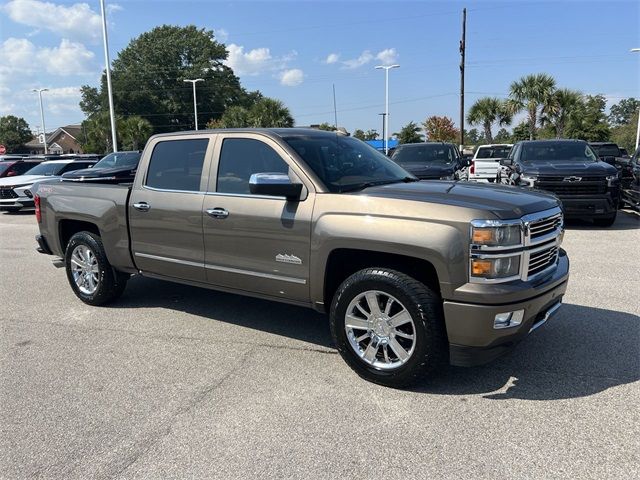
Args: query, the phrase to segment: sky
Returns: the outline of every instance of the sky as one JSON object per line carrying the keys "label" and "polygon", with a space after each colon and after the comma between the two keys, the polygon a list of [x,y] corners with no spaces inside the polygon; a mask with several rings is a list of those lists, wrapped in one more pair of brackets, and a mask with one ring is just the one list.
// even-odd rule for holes
{"label": "sky", "polygon": [[[448,115],[459,123],[459,45],[463,7],[467,7],[467,40],[465,88],[466,109],[481,96],[507,97],[510,83],[526,74],[544,72],[555,76],[558,86],[606,96],[611,105],[626,97],[640,97],[640,54],[628,51],[640,46],[640,1],[466,1],[276,1],[106,0],[110,54],[112,59],[135,37],[161,24],[192,25],[213,30],[218,41],[225,43],[230,54],[226,63],[234,69],[244,87],[281,100],[289,107],[298,126],[334,121],[333,88],[335,84],[338,124],[352,132],[355,128],[383,130],[380,113],[384,112],[384,72],[373,67],[397,63],[401,67],[390,71],[390,132],[396,132],[409,121],[421,122],[430,115]],[[34,131],[40,126],[38,99],[32,88],[50,88],[43,95],[47,130],[84,120],[78,105],[80,85],[97,86],[104,64],[99,1],[0,0],[0,115],[12,114],[25,118]]]}

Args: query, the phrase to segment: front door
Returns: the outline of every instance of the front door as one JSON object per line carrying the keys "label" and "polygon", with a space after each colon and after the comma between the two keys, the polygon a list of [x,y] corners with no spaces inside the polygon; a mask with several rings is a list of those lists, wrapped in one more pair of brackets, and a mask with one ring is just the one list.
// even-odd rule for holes
{"label": "front door", "polygon": [[309,268],[311,219],[314,195],[311,185],[306,183],[301,201],[290,201],[283,197],[259,196],[250,194],[249,183],[250,176],[255,173],[287,173],[294,182],[301,182],[302,174],[279,145],[270,138],[257,134],[230,134],[220,136],[213,158],[218,158],[217,171],[213,171],[216,161],[212,163],[208,192],[205,196],[203,210],[205,214],[203,218],[206,274],[210,284],[305,302],[309,300]]}
{"label": "front door", "polygon": [[175,137],[159,138],[147,150],[151,152],[149,159],[143,158],[140,167],[146,167],[144,178],[137,178],[129,202],[129,213],[132,250],[136,266],[144,273],[201,282],[205,282],[203,233],[202,226],[202,210],[213,144],[212,135],[199,135],[186,138]]}

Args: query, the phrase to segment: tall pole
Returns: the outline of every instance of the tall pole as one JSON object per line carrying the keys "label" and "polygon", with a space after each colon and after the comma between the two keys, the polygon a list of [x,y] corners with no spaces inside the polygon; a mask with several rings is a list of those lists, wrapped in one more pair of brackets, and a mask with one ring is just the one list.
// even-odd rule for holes
{"label": "tall pole", "polygon": [[186,82],[190,82],[192,84],[193,92],[194,111],[195,125],[195,129],[197,132],[198,128],[198,121],[197,106],[196,87],[196,83],[202,81],[204,81],[204,79],[200,78],[196,79],[186,79],[182,81]]}
{"label": "tall pole", "polygon": [[42,96],[42,91],[49,91],[45,87],[40,89],[33,89],[32,91],[38,93],[39,97],[39,101],[41,121],[43,134],[44,144],[44,154],[48,153],[46,133],[46,129],[44,119],[43,103]]}
{"label": "tall pole", "polygon": [[460,69],[460,146],[461,152],[464,147],[464,85],[465,63],[466,37],[466,8],[463,9],[462,28],[462,38],[460,42],[460,52],[461,56]]}
{"label": "tall pole", "polygon": [[389,115],[389,70],[393,68],[399,68],[399,65],[395,64],[394,65],[380,66],[374,67],[377,69],[385,69],[385,114],[384,119],[385,123],[384,128],[384,147],[385,155],[389,154],[388,153],[388,147]]}
{"label": "tall pole", "polygon": [[383,149],[384,147],[384,140],[386,137],[386,113],[383,112],[383,113],[378,114],[382,116],[382,127],[383,145]]}
{"label": "tall pole", "polygon": [[[638,122],[637,129],[635,146],[635,150],[637,150],[639,145],[640,145],[640,110],[639,108],[638,115]],[[638,53],[640,52],[640,48],[633,48],[629,51],[633,53]]]}
{"label": "tall pole", "polygon": [[334,126],[337,130],[338,124],[337,115],[336,96],[335,88],[335,84],[333,84],[333,94],[334,114]]}
{"label": "tall pole", "polygon": [[107,81],[108,97],[110,113],[110,117],[112,140],[113,152],[117,152],[118,149],[117,144],[117,138],[115,114],[110,70],[110,61],[108,45],[107,25],[106,18],[106,13],[104,0],[100,0],[101,7],[102,25],[105,62],[106,77]]}

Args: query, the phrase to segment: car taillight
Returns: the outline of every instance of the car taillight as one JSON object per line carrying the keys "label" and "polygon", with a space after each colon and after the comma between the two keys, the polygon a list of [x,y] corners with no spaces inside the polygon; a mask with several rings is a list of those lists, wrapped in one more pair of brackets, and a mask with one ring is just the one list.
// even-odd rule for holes
{"label": "car taillight", "polygon": [[34,197],[35,213],[36,219],[38,223],[41,223],[41,201],[40,196],[36,194]]}
{"label": "car taillight", "polygon": [[475,172],[475,162],[476,161],[472,160],[469,171],[470,171],[471,174],[474,174]]}

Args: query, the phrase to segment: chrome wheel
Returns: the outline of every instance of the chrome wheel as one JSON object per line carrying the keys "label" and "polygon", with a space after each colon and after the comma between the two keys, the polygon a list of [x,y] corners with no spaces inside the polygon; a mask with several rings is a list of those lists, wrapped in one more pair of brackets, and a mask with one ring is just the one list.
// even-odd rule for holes
{"label": "chrome wheel", "polygon": [[93,251],[87,245],[77,245],[73,251],[71,257],[71,271],[76,285],[81,292],[88,295],[95,293],[99,285],[99,268],[98,261]]}
{"label": "chrome wheel", "polygon": [[345,321],[345,329],[349,343],[354,352],[366,363],[380,370],[391,370],[399,367],[406,363],[414,352],[416,340],[416,329],[411,315],[401,302],[394,297],[382,291],[372,290],[361,293],[353,299],[346,310]]}

